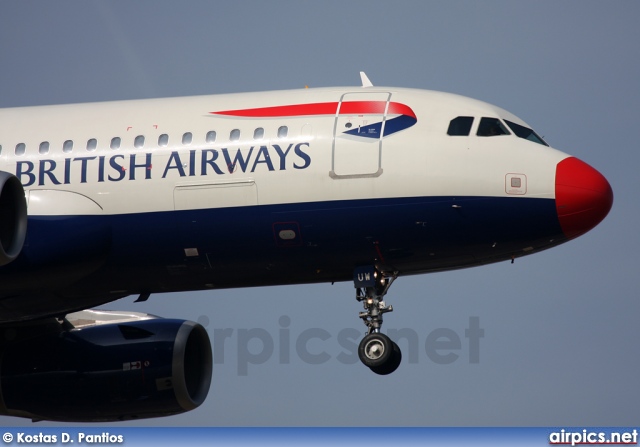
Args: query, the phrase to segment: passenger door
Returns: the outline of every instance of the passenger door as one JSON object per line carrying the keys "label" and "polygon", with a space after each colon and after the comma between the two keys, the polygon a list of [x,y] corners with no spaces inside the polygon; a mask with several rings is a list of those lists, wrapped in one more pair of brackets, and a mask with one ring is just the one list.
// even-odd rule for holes
{"label": "passenger door", "polygon": [[382,148],[384,129],[391,93],[387,92],[354,92],[344,94],[340,101],[334,123],[334,130],[332,152],[332,168],[329,175],[333,178],[343,178],[376,177],[382,174]]}

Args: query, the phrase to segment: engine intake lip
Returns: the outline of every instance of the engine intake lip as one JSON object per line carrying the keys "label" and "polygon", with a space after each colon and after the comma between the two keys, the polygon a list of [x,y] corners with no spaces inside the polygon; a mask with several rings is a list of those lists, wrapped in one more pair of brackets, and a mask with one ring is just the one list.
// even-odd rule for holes
{"label": "engine intake lip", "polygon": [[212,368],[212,356],[209,337],[204,327],[197,323],[185,321],[179,329],[175,339],[172,363],[172,369],[174,381],[173,386],[177,403],[186,411],[194,409],[204,402],[211,384]]}
{"label": "engine intake lip", "polygon": [[12,174],[4,171],[0,171],[0,266],[8,264],[16,258],[20,253],[23,247],[26,236],[27,226],[27,208],[24,190],[19,180]]}

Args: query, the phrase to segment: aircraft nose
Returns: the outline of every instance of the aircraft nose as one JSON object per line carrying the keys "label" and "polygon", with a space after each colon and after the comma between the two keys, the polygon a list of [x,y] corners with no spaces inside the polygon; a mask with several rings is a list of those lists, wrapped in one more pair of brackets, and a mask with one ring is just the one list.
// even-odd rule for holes
{"label": "aircraft nose", "polygon": [[570,239],[582,235],[594,227],[605,218],[612,206],[613,200],[613,194],[610,184],[602,174],[584,162],[574,157],[568,157],[557,164],[556,171],[555,189],[557,214],[564,235]]}

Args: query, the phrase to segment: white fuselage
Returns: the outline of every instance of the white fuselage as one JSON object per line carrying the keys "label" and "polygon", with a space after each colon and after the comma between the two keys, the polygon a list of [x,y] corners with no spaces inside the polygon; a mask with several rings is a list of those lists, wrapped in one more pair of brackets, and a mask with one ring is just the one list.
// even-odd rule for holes
{"label": "white fuselage", "polygon": [[[181,196],[202,187],[211,187],[214,198],[201,202],[187,199],[190,207],[198,208],[370,198],[424,196],[507,196],[505,176],[513,172],[527,177],[526,193],[512,195],[554,199],[554,170],[548,168],[568,156],[561,152],[508,134],[489,138],[474,136],[481,117],[499,117],[525,124],[510,113],[485,103],[449,94],[405,89],[325,89],[209,96],[22,108],[0,110],[1,169],[18,174],[29,195],[29,215],[61,215],[79,213],[117,214],[167,211],[182,207]],[[380,152],[377,141],[352,142],[338,134],[335,143],[363,147],[351,155],[348,147],[333,154],[335,115],[258,118],[219,116],[211,113],[221,110],[265,107],[283,104],[338,102],[345,93],[363,100],[378,91],[391,93],[391,101],[410,105],[418,117],[417,125],[384,139]],[[458,116],[477,116],[470,136],[447,136],[449,121]],[[239,150],[247,164],[230,171],[220,151],[228,149],[232,161]],[[83,195],[82,199],[47,203],[51,191],[63,191]],[[215,164],[223,173],[216,173],[211,164],[202,168],[203,158],[213,156],[203,150],[218,150]],[[377,171],[379,155],[383,174],[376,177],[349,177],[349,174],[368,174]],[[347,178],[331,176],[334,157]],[[287,126],[287,137],[278,138],[277,132],[281,126]],[[244,191],[225,197],[234,184]],[[168,135],[167,145],[163,147],[158,144],[160,135]],[[206,142],[207,132],[216,132],[215,142]],[[284,157],[272,146],[277,144],[283,151],[294,145]],[[259,128],[265,129],[262,137],[254,140],[254,131]],[[16,155],[15,149],[22,142],[25,146],[24,154]],[[110,147],[113,138],[121,138],[117,150]],[[71,141],[74,146],[66,153],[63,148],[65,141]],[[40,144],[48,142],[48,152],[40,154]],[[238,139],[230,140],[233,129],[240,130]],[[191,133],[191,141],[183,143],[184,133]],[[368,118],[354,115],[346,118],[354,121]],[[297,145],[309,159],[294,152]],[[134,145],[138,137],[145,138],[138,148]],[[46,197],[36,204],[32,197]],[[94,139],[96,146],[87,146]]]}

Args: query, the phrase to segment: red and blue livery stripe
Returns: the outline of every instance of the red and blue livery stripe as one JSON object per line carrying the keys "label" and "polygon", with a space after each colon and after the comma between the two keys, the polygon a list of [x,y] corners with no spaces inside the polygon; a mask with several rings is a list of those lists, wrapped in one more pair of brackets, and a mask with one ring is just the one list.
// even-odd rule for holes
{"label": "red and blue livery stripe", "polygon": [[330,102],[286,105],[247,109],[243,109],[212,112],[210,114],[248,118],[265,118],[288,117],[317,116],[329,115],[334,117],[352,115],[379,115],[384,116],[386,111],[387,120],[375,123],[363,127],[349,130],[343,133],[368,138],[379,138],[381,131],[385,137],[413,126],[417,121],[416,115],[410,107],[402,103],[382,101],[343,101],[341,102]]}

